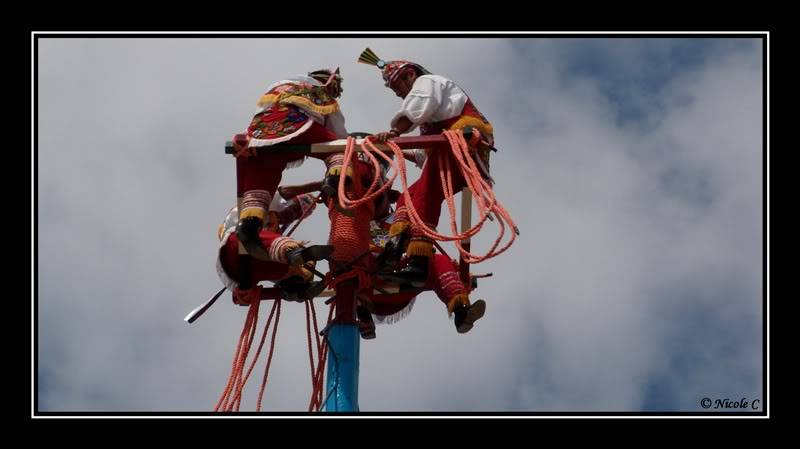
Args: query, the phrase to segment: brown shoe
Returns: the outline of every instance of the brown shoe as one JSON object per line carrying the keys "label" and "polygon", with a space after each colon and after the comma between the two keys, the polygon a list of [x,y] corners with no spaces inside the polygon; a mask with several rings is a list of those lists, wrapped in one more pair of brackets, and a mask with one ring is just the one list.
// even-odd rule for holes
{"label": "brown shoe", "polygon": [[368,340],[376,338],[376,326],[368,309],[362,305],[358,305],[356,311],[358,319],[358,325],[361,337],[364,339]]}
{"label": "brown shoe", "polygon": [[471,330],[474,324],[474,322],[484,316],[486,304],[484,300],[480,299],[469,306],[460,306],[455,311],[455,317],[454,319],[456,328],[458,333],[465,333]]}
{"label": "brown shoe", "polygon": [[263,261],[270,261],[268,252],[261,241],[259,235],[263,225],[263,221],[256,216],[251,216],[241,219],[239,222],[236,231],[237,238],[250,256]]}
{"label": "brown shoe", "polygon": [[317,261],[324,260],[330,257],[334,250],[333,245],[314,245],[306,247],[301,247],[287,252],[287,260],[289,265],[298,266],[302,265],[306,262],[311,261]]}
{"label": "brown shoe", "polygon": [[429,272],[429,258],[426,256],[411,256],[407,265],[401,269],[391,272],[383,272],[376,274],[379,278],[400,284],[409,284],[413,287],[418,288],[423,288],[426,284]]}
{"label": "brown shoe", "polygon": [[376,327],[374,322],[358,322],[358,325],[361,337],[366,340],[376,339]]}

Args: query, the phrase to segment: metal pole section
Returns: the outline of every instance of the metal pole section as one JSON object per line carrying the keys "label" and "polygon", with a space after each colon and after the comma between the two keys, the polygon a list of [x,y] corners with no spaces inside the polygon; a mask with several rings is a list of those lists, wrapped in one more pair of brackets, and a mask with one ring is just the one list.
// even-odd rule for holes
{"label": "metal pole section", "polygon": [[360,335],[356,321],[356,292],[358,285],[357,280],[347,280],[336,285],[336,316],[328,332],[327,338],[329,346],[328,365],[328,374],[324,407],[327,412],[358,412],[358,387],[359,367]]}

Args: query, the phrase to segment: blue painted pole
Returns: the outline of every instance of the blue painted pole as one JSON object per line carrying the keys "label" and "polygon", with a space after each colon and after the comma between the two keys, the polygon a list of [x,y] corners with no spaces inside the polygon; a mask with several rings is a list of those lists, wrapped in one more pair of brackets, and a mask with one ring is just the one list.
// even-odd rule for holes
{"label": "blue painted pole", "polygon": [[359,412],[358,401],[359,359],[360,345],[360,333],[355,318],[355,294],[358,282],[346,281],[336,285],[336,317],[327,335],[329,346],[326,389],[324,407],[325,412]]}

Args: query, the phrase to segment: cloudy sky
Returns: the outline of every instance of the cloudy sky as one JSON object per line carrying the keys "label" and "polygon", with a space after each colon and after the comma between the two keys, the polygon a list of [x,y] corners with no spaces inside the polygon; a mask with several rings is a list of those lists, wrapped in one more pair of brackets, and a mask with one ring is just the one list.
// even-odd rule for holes
{"label": "cloudy sky", "polygon": [[[468,335],[457,334],[442,305],[431,291],[420,296],[412,313],[400,323],[377,328],[377,340],[362,341],[359,402],[362,411],[702,411],[700,399],[762,399],[764,159],[762,40],[755,38],[438,38],[377,38],[354,36],[343,38],[39,38],[36,74],[38,84],[37,251],[38,411],[211,411],[224,387],[246,310],[232,305],[228,294],[192,326],[181,319],[221,287],[215,271],[216,228],[235,199],[234,163],[223,151],[224,142],[247,127],[258,98],[269,84],[289,76],[331,66],[341,66],[345,90],[341,103],[349,131],[384,131],[401,101],[383,86],[378,69],[354,62],[367,45],[384,59],[410,59],[460,84],[495,127],[498,151],[491,162],[498,196],[520,227],[521,237],[504,255],[473,267],[474,272],[494,272],[471,297],[487,299],[487,314]],[[283,308],[264,410],[306,411],[310,389],[303,306],[289,303]],[[327,238],[327,214],[318,213],[296,231],[299,237],[320,242]],[[284,174],[284,184],[320,178],[323,164],[312,160]],[[472,246],[484,252],[496,236],[497,226],[488,225]],[[258,378],[246,389],[242,410],[255,410]]]}

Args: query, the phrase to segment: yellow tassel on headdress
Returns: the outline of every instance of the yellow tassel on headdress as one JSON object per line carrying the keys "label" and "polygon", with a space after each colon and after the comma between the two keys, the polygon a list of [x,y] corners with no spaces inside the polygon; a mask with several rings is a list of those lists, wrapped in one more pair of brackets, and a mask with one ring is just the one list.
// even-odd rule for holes
{"label": "yellow tassel on headdress", "polygon": [[366,48],[359,57],[357,62],[377,66],[379,61],[381,60],[370,48]]}

